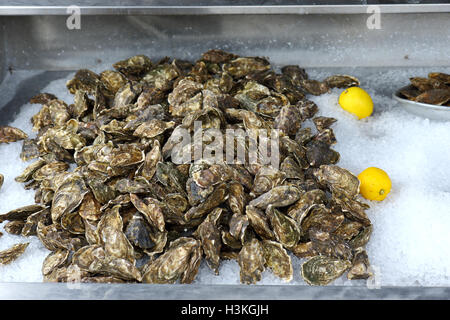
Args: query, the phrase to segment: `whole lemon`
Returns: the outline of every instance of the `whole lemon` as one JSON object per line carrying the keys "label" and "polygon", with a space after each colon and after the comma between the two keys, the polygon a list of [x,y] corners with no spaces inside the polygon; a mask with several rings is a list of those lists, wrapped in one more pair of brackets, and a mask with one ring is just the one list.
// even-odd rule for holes
{"label": "whole lemon", "polygon": [[371,115],[373,111],[373,102],[369,94],[364,90],[358,87],[350,87],[342,92],[339,98],[339,103],[342,108],[347,111],[355,115],[360,119],[367,117]]}
{"label": "whole lemon", "polygon": [[374,167],[369,167],[363,171],[357,176],[360,181],[360,194],[365,198],[369,200],[375,200],[380,201],[384,200],[391,190],[392,183],[387,173],[381,169]]}

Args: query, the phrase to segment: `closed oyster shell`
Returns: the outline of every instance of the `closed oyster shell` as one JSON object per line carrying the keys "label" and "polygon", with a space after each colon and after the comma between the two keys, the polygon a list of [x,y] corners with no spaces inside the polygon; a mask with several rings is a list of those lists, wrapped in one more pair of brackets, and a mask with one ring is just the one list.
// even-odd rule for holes
{"label": "closed oyster shell", "polygon": [[270,68],[270,64],[266,59],[257,57],[239,57],[239,58],[232,60],[227,63],[223,65],[223,70],[231,75],[235,78],[240,78],[254,72],[258,72],[267,70]]}
{"label": "closed oyster shell", "polygon": [[24,221],[31,215],[44,209],[45,209],[45,206],[37,204],[33,205],[30,205],[19,208],[12,210],[7,213],[0,215],[0,223],[6,220],[11,221]]}
{"label": "closed oyster shell", "polygon": [[10,221],[3,226],[5,231],[10,234],[19,235],[20,235],[24,226],[25,222],[23,221]]}
{"label": "closed oyster shell", "polygon": [[152,66],[151,59],[144,55],[137,55],[127,59],[119,61],[113,64],[113,67],[118,71],[128,77],[131,78],[139,76],[146,72],[148,72]]}
{"label": "closed oyster shell", "polygon": [[316,256],[303,263],[301,269],[301,273],[303,278],[308,284],[313,285],[326,285],[338,278],[349,268],[351,267],[351,263],[349,261],[323,256]]}
{"label": "closed oyster shell", "polygon": [[58,188],[55,193],[52,203],[51,212],[52,220],[56,223],[65,213],[69,213],[76,209],[80,205],[83,200],[84,196],[90,191],[86,186],[84,181],[80,175],[76,174],[72,174],[67,177],[64,181]]}
{"label": "closed oyster shell", "polygon": [[318,170],[314,172],[314,176],[316,177],[319,183],[324,183],[330,188],[332,192],[345,194],[348,198],[353,198],[359,193],[359,189],[360,183],[359,179],[349,171],[345,169],[339,167],[335,165],[322,165]]}
{"label": "closed oyster shell", "polygon": [[270,222],[267,216],[264,211],[255,207],[248,205],[246,208],[246,215],[248,218],[249,223],[252,228],[258,235],[264,239],[273,240],[275,236],[270,226]]}
{"label": "closed oyster shell", "polygon": [[262,244],[264,252],[265,261],[265,266],[272,270],[275,275],[287,282],[291,281],[293,277],[293,269],[291,259],[287,252],[280,243],[273,241],[267,240],[263,240]]}
{"label": "closed oyster shell", "polygon": [[337,236],[326,231],[324,231],[320,228],[313,228],[309,230],[309,237],[311,240],[314,251],[321,255],[346,260],[351,260],[353,256],[351,247],[344,240]]}
{"label": "closed oyster shell", "polygon": [[20,140],[22,140],[28,138],[28,135],[20,129],[8,126],[1,126],[0,129],[0,143],[7,143],[14,142]]}
{"label": "closed oyster shell", "polygon": [[51,252],[45,259],[42,266],[42,274],[45,276],[49,274],[55,269],[60,267],[65,264],[68,260],[70,251],[62,249],[61,249],[54,252]]}
{"label": "closed oyster shell", "polygon": [[350,280],[367,279],[373,275],[373,274],[370,269],[370,265],[367,253],[364,249],[360,247],[360,248],[356,249],[353,260],[352,261],[352,266],[349,271],[346,277]]}
{"label": "closed oyster shell", "polygon": [[146,219],[150,224],[156,228],[162,233],[165,229],[165,224],[162,205],[159,201],[150,197],[141,200],[138,196],[134,194],[130,194],[130,199],[133,204],[138,211],[141,212]]}
{"label": "closed oyster shell", "polygon": [[306,156],[309,164],[313,167],[319,167],[322,165],[330,164],[334,164],[338,162],[340,158],[340,154],[332,149],[330,147],[328,144],[322,141],[313,140],[306,145]]}
{"label": "closed oyster shell", "polygon": [[146,283],[174,283],[178,280],[182,283],[191,283],[194,279],[198,271],[201,260],[201,245],[200,241],[186,237],[181,237],[171,243],[167,251],[155,260],[151,262],[146,266],[142,281]]}
{"label": "closed oyster shell", "polygon": [[0,264],[1,264],[5,265],[10,263],[15,260],[24,253],[25,249],[28,247],[29,243],[21,243],[14,245],[10,248],[2,251],[0,251]]}
{"label": "closed oyster shell", "polygon": [[133,247],[123,232],[123,223],[122,218],[119,213],[120,206],[116,205],[102,216],[97,227],[97,231],[101,244],[104,245],[105,255],[119,259],[124,259],[134,263],[135,261],[134,251]]}
{"label": "closed oyster shell", "polygon": [[30,161],[28,160],[34,159],[40,156],[41,154],[39,147],[36,140],[34,139],[24,139],[23,141],[22,150],[20,154],[20,158],[24,161]]}
{"label": "closed oyster shell", "polygon": [[274,127],[284,132],[285,134],[290,136],[295,135],[300,128],[303,119],[298,107],[290,105],[281,108],[280,112],[276,118],[275,117]]}
{"label": "closed oyster shell", "polygon": [[254,284],[261,280],[261,275],[265,268],[266,259],[265,259],[263,246],[261,244],[257,239],[253,239],[244,245],[239,253],[238,261],[240,268],[240,279],[241,283],[248,284]]}
{"label": "closed oyster shell", "polygon": [[334,75],[327,77],[324,81],[324,83],[330,88],[347,88],[357,86],[361,85],[358,79],[352,76],[346,75]]}
{"label": "closed oyster shell", "polygon": [[205,259],[208,265],[214,272],[217,276],[219,273],[220,257],[220,253],[222,246],[220,231],[218,227],[218,223],[223,211],[221,208],[215,208],[199,226],[194,234],[195,236],[199,238],[202,244],[203,253],[206,255]]}
{"label": "closed oyster shell", "polygon": [[290,249],[296,246],[300,239],[300,231],[295,221],[289,217],[277,210],[273,206],[269,205],[266,210],[266,214],[268,217],[277,241],[281,243],[285,247]]}
{"label": "closed oyster shell", "polygon": [[250,201],[249,205],[252,206],[263,209],[266,209],[270,204],[273,207],[282,207],[287,206],[297,201],[300,197],[301,193],[299,189],[295,187],[291,186],[278,186],[263,194],[254,200]]}
{"label": "closed oyster shell", "polygon": [[150,234],[151,230],[144,218],[138,213],[135,213],[131,219],[128,223],[126,228],[124,232],[127,238],[133,245],[142,249],[150,250],[154,248],[156,244],[152,240]]}

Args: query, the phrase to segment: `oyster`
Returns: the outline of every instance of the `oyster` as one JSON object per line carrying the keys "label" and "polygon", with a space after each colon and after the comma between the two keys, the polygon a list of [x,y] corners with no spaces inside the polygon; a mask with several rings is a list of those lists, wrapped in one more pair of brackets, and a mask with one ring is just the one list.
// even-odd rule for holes
{"label": "oyster", "polygon": [[248,284],[253,284],[261,280],[261,275],[265,268],[265,263],[266,263],[263,246],[261,244],[257,239],[253,239],[244,245],[239,253],[238,261],[240,268],[240,277],[241,283]]}
{"label": "oyster", "polygon": [[306,69],[301,68],[297,65],[288,65],[281,68],[282,74],[285,75],[291,79],[294,83],[294,84],[298,84],[301,80],[305,80],[308,79],[308,75],[305,70]]}
{"label": "oyster", "polygon": [[447,89],[447,87],[445,83],[440,81],[438,78],[433,78],[412,77],[410,80],[411,84],[415,87],[421,92],[427,91],[435,89]]}
{"label": "oyster", "polygon": [[276,169],[271,166],[262,166],[257,172],[255,176],[253,185],[252,190],[250,194],[251,196],[260,195],[269,191],[275,187],[279,185],[285,180],[286,176],[282,171]]}
{"label": "oyster", "polygon": [[143,55],[137,55],[118,62],[112,65],[116,70],[125,75],[126,77],[130,78],[136,77],[145,73],[149,71],[152,66],[152,62],[147,56]]}
{"label": "oyster", "polygon": [[276,237],[270,226],[269,219],[263,211],[259,209],[249,205],[246,208],[246,215],[248,219],[250,225],[257,234],[264,239],[272,240]]}
{"label": "oyster", "polygon": [[77,267],[82,271],[86,271],[91,273],[110,274],[113,276],[126,280],[134,280],[141,281],[142,277],[138,269],[128,260],[114,257],[108,256],[102,246],[98,245],[91,245],[80,248],[72,257],[72,265]]}
{"label": "oyster", "polygon": [[0,215],[0,222],[2,222],[6,220],[11,221],[24,221],[31,215],[44,209],[45,207],[46,206],[38,205],[28,205],[30,206],[26,206],[12,210],[7,213]]}
{"label": "oyster", "polygon": [[312,119],[313,122],[319,132],[321,132],[328,128],[338,120],[334,118],[319,116],[321,117],[316,117]]}
{"label": "oyster", "polygon": [[319,110],[317,105],[312,101],[308,100],[304,99],[306,100],[301,100],[297,103],[296,107],[297,106],[299,110],[303,120],[309,119],[313,117],[318,111]]}
{"label": "oyster", "polygon": [[191,283],[195,277],[201,261],[201,246],[200,242],[192,238],[185,237],[181,237],[171,243],[167,251],[155,260],[150,262],[144,268],[145,272],[142,281],[146,283],[174,283],[178,280],[182,283]]}
{"label": "oyster", "polygon": [[197,237],[201,240],[203,252],[204,252],[206,261],[208,265],[215,273],[215,274],[219,274],[220,257],[220,253],[222,245],[220,233],[218,226],[219,220],[223,212],[221,208],[215,208],[206,218],[199,226],[194,234]]}
{"label": "oyster", "polygon": [[21,243],[15,245],[8,249],[1,251],[0,252],[0,264],[4,264],[5,265],[10,263],[15,260],[24,253],[25,249],[28,247],[29,243]]}
{"label": "oyster", "polygon": [[151,120],[143,123],[138,127],[136,129],[133,134],[138,137],[143,138],[153,138],[161,134],[165,131],[174,127],[175,123],[175,122],[171,121],[169,122],[165,122],[157,119],[153,119]]}
{"label": "oyster", "polygon": [[368,225],[361,229],[361,230],[356,236],[351,239],[349,243],[353,248],[357,248],[365,246],[368,242],[370,238],[373,229],[373,225]]}
{"label": "oyster", "polygon": [[154,248],[156,244],[152,240],[150,235],[151,229],[146,222],[143,217],[138,213],[134,213],[131,219],[128,223],[126,228],[124,232],[128,240],[135,246],[145,250],[150,250]]}
{"label": "oyster", "polygon": [[329,88],[326,82],[322,82],[315,80],[308,79],[300,80],[300,84],[303,89],[308,93],[312,94],[313,95],[319,95],[327,93],[329,90]]}
{"label": "oyster", "polygon": [[360,83],[358,79],[352,76],[346,75],[332,75],[334,76],[327,77],[324,81],[328,88],[346,88],[360,85]]}
{"label": "oyster", "polygon": [[126,78],[119,72],[110,70],[106,70],[100,73],[100,78],[101,82],[105,85],[106,89],[112,94],[116,94],[118,90],[126,84]]}
{"label": "oyster", "polygon": [[150,224],[156,228],[162,233],[165,229],[165,224],[162,205],[158,200],[149,197],[142,200],[135,194],[131,194],[130,199],[133,204],[137,210],[143,214],[143,215]]}
{"label": "oyster", "polygon": [[73,250],[77,250],[85,244],[82,238],[74,237],[70,232],[66,231],[60,226],[56,224],[44,225],[42,221],[39,221],[37,225],[36,232],[39,239],[46,248],[51,251],[56,251],[59,249]]}
{"label": "oyster", "polygon": [[45,259],[43,263],[42,269],[42,273],[44,276],[48,275],[54,270],[62,266],[68,261],[69,255],[70,252],[67,250],[61,249],[54,252],[51,252]]}
{"label": "oyster", "polygon": [[258,57],[250,57],[246,58],[244,57],[240,57],[223,64],[223,70],[235,78],[240,78],[254,72],[259,72],[267,70],[270,68],[270,64],[266,59]]}
{"label": "oyster", "polygon": [[313,228],[309,230],[309,236],[312,242],[312,246],[315,252],[316,252],[324,256],[326,256],[346,260],[351,260],[352,256],[352,248],[343,240],[337,236],[328,232],[324,231],[319,228]]}
{"label": "oyster", "polygon": [[50,215],[50,208],[45,208],[41,210],[34,213],[33,213],[27,217],[24,225],[21,232],[21,235],[26,236],[30,236],[32,235],[37,236],[37,226],[40,221],[45,222],[43,223],[48,224],[51,222]]}
{"label": "oyster", "polygon": [[223,51],[223,50],[212,49],[202,54],[202,60],[211,63],[222,63],[227,62],[238,57],[237,55]]}
{"label": "oyster", "polygon": [[19,140],[23,140],[29,137],[28,136],[28,135],[21,130],[20,129],[8,126],[3,126],[1,127],[0,128],[0,143],[7,143],[14,142]]}
{"label": "oyster", "polygon": [[428,78],[435,79],[436,79],[448,85],[450,84],[450,75],[448,74],[437,72],[432,72],[428,74]]}
{"label": "oyster", "polygon": [[350,198],[354,198],[359,192],[359,188],[360,182],[358,178],[347,170],[339,167],[335,165],[321,165],[319,169],[313,173],[314,174],[319,183],[325,183],[330,189],[333,193],[342,194]]}
{"label": "oyster", "polygon": [[349,271],[347,275],[348,280],[361,279],[366,279],[372,276],[373,275],[371,271],[370,270],[370,266],[368,258],[368,256],[365,250],[360,247],[360,248],[357,249],[352,262],[352,266]]}
{"label": "oyster", "polygon": [[324,191],[319,189],[314,189],[306,192],[301,195],[299,199],[296,203],[289,207],[287,212],[289,216],[295,220],[299,226],[302,222],[311,209],[326,202],[326,195]]}
{"label": "oyster", "polygon": [[291,186],[278,186],[263,194],[254,200],[250,201],[249,205],[252,206],[263,209],[266,209],[270,204],[273,207],[282,207],[287,206],[297,201],[300,197],[301,192],[297,187]]}
{"label": "oyster", "polygon": [[16,235],[20,235],[25,224],[25,222],[23,221],[10,221],[4,225],[4,229],[7,233]]}
{"label": "oyster", "polygon": [[273,241],[267,240],[263,240],[262,244],[264,252],[264,256],[266,261],[265,265],[272,270],[275,275],[283,279],[287,282],[291,282],[293,275],[293,269],[291,259],[287,252],[280,243]]}
{"label": "oyster", "polygon": [[295,221],[289,217],[280,212],[271,205],[269,205],[266,210],[266,214],[268,217],[277,241],[287,248],[292,248],[296,246],[300,239],[300,231]]}
{"label": "oyster", "polygon": [[210,211],[215,208],[226,200],[228,196],[228,188],[226,183],[221,183],[215,187],[213,192],[206,198],[206,200],[197,206],[192,207],[186,212],[185,217],[186,221],[188,221],[196,218],[200,218],[206,214]]}
{"label": "oyster", "polygon": [[420,94],[416,97],[415,96],[414,101],[424,103],[436,105],[443,105],[450,101],[450,88],[445,88],[447,89],[434,89],[427,91],[424,92]]}
{"label": "oyster", "polygon": [[338,162],[340,158],[340,154],[332,149],[330,147],[327,143],[320,141],[310,141],[306,146],[306,156],[309,163],[312,167],[319,167],[325,164],[334,164]]}
{"label": "oyster", "polygon": [[68,176],[64,181],[58,188],[55,193],[52,203],[51,214],[53,222],[57,222],[65,213],[69,213],[76,209],[82,202],[84,197],[89,191],[80,175],[74,174]]}
{"label": "oyster", "polygon": [[29,103],[34,104],[41,104],[43,105],[48,103],[53,100],[57,99],[58,98],[54,95],[49,93],[40,93],[30,99]]}
{"label": "oyster", "polygon": [[68,81],[66,85],[70,93],[75,94],[77,90],[81,90],[93,94],[98,86],[101,82],[99,76],[95,73],[89,70],[85,69],[80,69],[75,75],[73,79]]}
{"label": "oyster", "polygon": [[116,205],[102,216],[97,227],[97,233],[99,236],[100,242],[104,247],[105,254],[111,257],[128,260],[132,263],[135,263],[134,250],[123,231],[123,221],[121,216],[119,213],[120,205]]}
{"label": "oyster", "polygon": [[399,93],[404,97],[411,100],[415,100],[413,99],[418,96],[420,93],[419,89],[412,85],[407,85],[409,86],[404,87],[399,90]]}
{"label": "oyster", "polygon": [[83,219],[95,221],[99,220],[102,214],[101,209],[101,205],[99,201],[95,199],[94,195],[90,192],[89,192],[87,193],[86,193],[81,203],[79,208],[78,213]]}
{"label": "oyster", "polygon": [[340,277],[345,271],[351,267],[351,263],[349,261],[323,256],[316,256],[303,263],[301,268],[301,272],[302,276],[307,283],[311,285],[326,285],[336,279]]}
{"label": "oyster", "polygon": [[294,254],[295,255],[300,258],[312,257],[317,255],[317,254],[314,249],[313,246],[312,242],[307,242],[305,243],[299,243],[294,247],[291,249]]}
{"label": "oyster", "polygon": [[299,110],[296,106],[289,105],[283,107],[277,117],[275,118],[274,127],[278,129],[283,131],[287,136],[295,135],[301,126],[302,120],[302,116]]}
{"label": "oyster", "polygon": [[410,100],[423,103],[435,105],[445,105],[447,106],[450,100],[450,83],[448,74],[436,72],[429,73],[427,78],[421,77],[411,77],[410,80],[411,84],[399,90],[400,95]]}
{"label": "oyster", "polygon": [[20,155],[20,158],[24,161],[28,161],[32,159],[34,159],[40,156],[41,154],[41,150],[40,152],[39,147],[35,139],[24,139],[23,142],[22,151]]}

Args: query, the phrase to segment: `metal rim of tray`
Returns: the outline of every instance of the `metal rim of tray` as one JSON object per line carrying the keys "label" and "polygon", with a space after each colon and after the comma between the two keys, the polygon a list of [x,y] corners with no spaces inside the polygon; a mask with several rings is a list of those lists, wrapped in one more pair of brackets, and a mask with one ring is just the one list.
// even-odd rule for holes
{"label": "metal rim of tray", "polygon": [[[81,14],[90,15],[186,15],[247,14],[369,14],[368,9],[372,7],[378,7],[381,13],[435,13],[450,12],[450,4],[387,4],[383,5],[283,5],[241,6],[237,5],[227,6],[78,6]],[[70,15],[69,6],[0,6],[0,15],[8,16],[31,15]]]}
{"label": "metal rim of tray", "polygon": [[371,289],[365,286],[330,286],[278,285],[207,285],[185,284],[143,284],[91,283],[0,283],[0,299],[5,300],[19,299],[28,300],[48,300],[52,299],[63,300],[97,300],[101,299],[114,300],[140,300],[144,299],[157,300],[256,300],[291,300],[358,299],[447,299],[450,294],[450,287],[380,287]]}

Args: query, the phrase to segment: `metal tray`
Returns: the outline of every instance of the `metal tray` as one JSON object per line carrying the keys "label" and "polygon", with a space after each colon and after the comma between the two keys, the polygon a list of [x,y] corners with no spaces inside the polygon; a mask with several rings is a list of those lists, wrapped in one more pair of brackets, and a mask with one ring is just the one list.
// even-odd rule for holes
{"label": "metal tray", "polygon": [[[273,65],[298,64],[307,68],[342,70],[351,74],[355,72],[382,73],[388,69],[450,66],[450,44],[450,5],[445,3],[422,5],[381,5],[381,30],[367,29],[367,7],[351,1],[351,5],[334,5],[329,3],[318,6],[307,4],[273,5],[273,0],[262,6],[227,6],[225,1],[216,1],[219,5],[211,7],[200,1],[198,5],[181,5],[170,8],[163,0],[161,5],[134,7],[123,1],[112,1],[110,6],[97,2],[81,1],[81,30],[69,30],[66,26],[67,15],[65,1],[43,1],[44,6],[26,6],[26,1],[12,1],[10,7],[0,6],[0,111],[0,124],[6,124],[21,105],[50,82],[80,68],[95,68],[106,62],[112,62],[141,52],[155,59],[168,55],[183,59],[194,59],[209,48],[221,48],[244,55],[257,55],[270,57]],[[398,287],[384,287],[370,290],[364,286],[350,287],[331,286],[323,288],[300,286],[170,285],[132,285],[24,283],[0,283],[0,299],[261,299],[392,299],[449,298],[450,288]],[[374,84],[374,89],[389,96],[397,85],[387,78],[385,83]]]}

